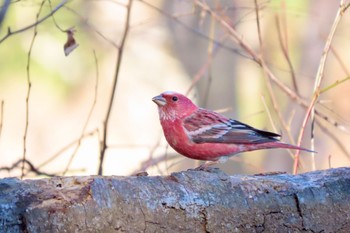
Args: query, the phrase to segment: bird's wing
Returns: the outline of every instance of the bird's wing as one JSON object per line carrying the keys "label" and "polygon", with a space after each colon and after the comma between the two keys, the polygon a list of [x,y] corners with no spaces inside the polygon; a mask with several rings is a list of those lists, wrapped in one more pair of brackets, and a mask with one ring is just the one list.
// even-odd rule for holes
{"label": "bird's wing", "polygon": [[186,131],[186,132],[193,142],[198,143],[217,143],[240,144],[262,143],[275,141],[279,140],[280,135],[270,132],[256,129],[250,126],[235,120],[230,119],[223,116],[215,112],[210,111],[203,109],[198,109],[198,110],[183,120],[183,125]]}

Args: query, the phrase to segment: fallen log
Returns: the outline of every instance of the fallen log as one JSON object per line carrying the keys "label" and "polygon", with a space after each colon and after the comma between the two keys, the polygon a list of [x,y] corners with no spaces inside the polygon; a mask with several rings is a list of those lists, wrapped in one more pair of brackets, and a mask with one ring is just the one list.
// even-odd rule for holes
{"label": "fallen log", "polygon": [[0,179],[0,232],[350,232],[350,168],[338,168],[321,171],[317,171],[294,176],[289,174],[255,175],[226,175],[221,170],[201,171],[187,171],[174,173],[169,176],[143,176],[121,177],[116,176],[62,177],[34,180],[20,180],[16,178]]}

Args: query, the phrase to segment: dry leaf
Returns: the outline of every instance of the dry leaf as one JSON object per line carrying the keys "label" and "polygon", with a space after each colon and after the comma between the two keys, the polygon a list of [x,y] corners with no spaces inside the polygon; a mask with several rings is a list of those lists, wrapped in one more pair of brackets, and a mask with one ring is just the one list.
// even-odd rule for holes
{"label": "dry leaf", "polygon": [[79,44],[77,44],[74,38],[74,32],[75,32],[74,28],[69,28],[71,29],[66,30],[67,36],[67,41],[64,45],[64,50],[65,56],[68,56],[73,50],[79,46]]}

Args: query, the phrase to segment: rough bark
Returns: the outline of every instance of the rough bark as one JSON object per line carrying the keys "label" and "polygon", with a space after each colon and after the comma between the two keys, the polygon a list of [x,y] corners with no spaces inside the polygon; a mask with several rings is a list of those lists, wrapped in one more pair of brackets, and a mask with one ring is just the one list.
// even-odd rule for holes
{"label": "rough bark", "polygon": [[229,176],[218,170],[206,171],[188,171],[176,173],[163,177],[115,177],[60,177],[36,180],[21,180],[14,178],[0,179],[0,232],[350,232],[350,168],[340,168],[313,172],[294,176],[286,174],[245,176],[241,175]]}

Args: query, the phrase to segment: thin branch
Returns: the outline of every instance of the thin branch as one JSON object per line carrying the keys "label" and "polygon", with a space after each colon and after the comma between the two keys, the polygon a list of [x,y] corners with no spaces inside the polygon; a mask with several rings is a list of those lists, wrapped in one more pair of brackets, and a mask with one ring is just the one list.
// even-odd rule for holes
{"label": "thin branch", "polygon": [[[339,130],[345,133],[350,134],[350,132],[348,124],[346,125],[343,123],[338,123],[340,122],[334,119],[335,118],[330,117],[325,114],[322,113],[317,110],[315,110],[315,114],[316,113],[318,118],[325,120],[326,122],[334,127]],[[328,110],[330,111],[332,111],[324,106],[325,105],[320,104],[318,105],[324,107]],[[333,114],[336,114],[338,118],[339,117],[336,113],[333,112]],[[316,119],[318,122],[320,121],[316,118]],[[344,121],[346,120],[342,119],[340,119]]]}
{"label": "thin branch", "polygon": [[124,33],[123,33],[120,45],[117,56],[117,61],[115,74],[112,86],[112,90],[106,115],[103,124],[103,132],[101,146],[100,158],[98,170],[98,174],[101,175],[103,174],[103,163],[107,147],[107,141],[109,121],[112,108],[114,102],[115,94],[117,86],[119,74],[120,69],[123,56],[125,42],[129,31],[130,26],[130,22],[131,10],[133,0],[129,0],[128,4],[126,6],[126,19],[124,29]]}
{"label": "thin branch", "polygon": [[299,94],[299,92],[297,84],[296,77],[295,73],[294,68],[291,61],[288,50],[288,46],[287,42],[285,43],[283,43],[281,28],[279,18],[276,14],[275,21],[276,19],[276,26],[278,34],[279,42],[282,52],[288,64],[291,75],[293,86],[296,93]]}
{"label": "thin branch", "polygon": [[332,168],[331,163],[331,156],[332,158],[331,154],[329,154],[328,159],[328,165],[329,167],[327,168],[331,169]]}
{"label": "thin branch", "polygon": [[[305,115],[299,135],[297,145],[301,145],[304,134],[305,127],[310,117],[311,123],[311,150],[314,150],[314,141],[313,132],[315,120],[315,104],[320,94],[320,88],[324,75],[323,76],[326,61],[328,56],[333,38],[338,25],[343,14],[346,9],[347,9],[345,5],[343,0],[340,0],[340,5],[336,15],[332,26],[325,45],[320,61],[314,85],[314,94],[313,98]],[[298,164],[300,151],[296,151],[295,155],[295,159],[293,169],[293,174],[297,174]],[[315,153],[312,153],[312,169],[314,170],[316,169],[315,164]]]}
{"label": "thin branch", "polygon": [[329,130],[327,127],[323,126],[320,122],[316,122],[318,127],[330,138],[334,141],[334,142],[345,155],[350,161],[350,153],[347,149],[339,139],[334,133],[334,132]]}
{"label": "thin branch", "polygon": [[178,154],[174,153],[175,154],[163,154],[163,155],[156,158],[152,157],[150,157],[146,160],[142,162],[141,161],[140,167],[131,173],[131,175],[134,175],[140,172],[146,171],[148,169],[154,166],[156,166],[163,162],[168,162],[177,158],[179,158]]}
{"label": "thin branch", "polygon": [[137,0],[140,2],[155,10],[161,14],[171,19],[179,25],[191,32],[194,33],[202,38],[206,39],[213,42],[218,46],[239,55],[243,57],[248,58],[248,56],[247,56],[239,51],[239,50],[228,46],[219,41],[215,40],[215,38],[212,38],[204,34],[199,31],[194,29],[190,26],[187,25],[177,18],[177,16],[172,15],[153,5],[143,0]]}
{"label": "thin branch", "polygon": [[187,90],[185,95],[188,95],[192,90],[195,86],[202,78],[207,72],[211,65],[213,61],[213,56],[214,58],[218,51],[218,48],[220,47],[216,47],[209,53],[208,53],[206,61],[198,71],[195,75],[188,89]]}
{"label": "thin branch", "polygon": [[34,23],[20,29],[13,31],[9,28],[7,33],[4,37],[0,39],[0,43],[1,43],[9,37],[27,30],[31,28],[35,27],[47,19],[54,14],[68,2],[68,0],[64,0],[54,8],[49,14],[42,18],[38,20]]}
{"label": "thin branch", "polygon": [[[209,92],[212,81],[212,77],[211,73],[212,69],[212,62],[210,62],[210,65],[208,65],[207,75],[208,81],[205,89],[203,93],[204,95],[203,102],[204,106],[206,106],[209,98]],[[214,19],[212,17],[210,20],[209,32],[208,33],[209,37],[214,38],[215,36],[216,23]],[[207,57],[213,56],[212,55],[214,51],[215,53],[214,49],[219,46],[214,45],[216,44],[212,40],[208,41],[207,52]],[[225,34],[223,39],[220,40],[225,40],[227,36]],[[201,21],[202,21],[206,20],[204,18],[206,17],[202,17]],[[218,51],[218,49],[215,50]]]}
{"label": "thin branch", "polygon": [[[52,19],[56,27],[62,32],[66,32],[67,30],[62,29],[58,24],[55,19],[54,15],[52,15]],[[53,11],[51,0],[48,0],[51,12]]]}
{"label": "thin branch", "polygon": [[[297,145],[300,146],[302,141],[305,129],[313,107],[318,97],[319,93],[315,93],[310,105],[308,109],[307,110],[306,115],[302,123],[299,136],[297,141]],[[297,150],[294,157],[293,172],[294,176],[295,174],[296,176],[299,165],[299,156],[300,152],[301,151]],[[313,152],[312,154],[314,154]]]}
{"label": "thin branch", "polygon": [[[26,107],[25,122],[25,126],[23,140],[23,154],[22,159],[23,163],[22,164],[21,175],[21,179],[23,179],[24,175],[24,168],[26,159],[27,145],[27,138],[29,123],[29,105],[31,89],[31,84],[32,86],[30,75],[31,54],[38,31],[37,32],[37,27],[38,23],[34,28],[34,32],[30,46],[28,53],[27,60],[27,68],[26,66],[27,74],[27,86],[28,84],[26,99]],[[38,21],[41,12],[44,4],[46,0],[43,0],[39,8],[39,10],[36,16],[36,20]]]}
{"label": "thin branch", "polygon": [[119,49],[119,47],[113,40],[108,38],[94,26],[89,23],[88,20],[78,13],[78,12],[71,8],[67,6],[64,7],[64,8],[69,11],[71,12],[80,18],[82,18],[81,19],[87,27],[92,28],[92,29],[96,34],[109,43],[114,47],[117,49]]}
{"label": "thin branch", "polygon": [[259,8],[257,0],[254,0],[255,7],[256,21],[257,25],[258,37],[259,41],[260,49],[261,60],[263,60],[263,45],[261,33],[260,20],[259,12]]}
{"label": "thin branch", "polygon": [[[81,140],[81,137],[79,137],[68,144],[62,148],[53,155],[39,165],[38,164],[38,168],[41,168],[45,166],[50,163],[57,158],[64,152],[73,146]],[[84,138],[89,136],[93,136],[98,130],[96,129],[85,133],[83,136]]]}
{"label": "thin branch", "polygon": [[[272,118],[271,113],[268,108],[268,107],[266,103],[265,96],[261,95],[261,98],[266,112],[269,120],[270,120],[270,124],[271,124],[275,132],[279,132],[278,131],[276,127],[275,123]],[[288,127],[285,128],[290,139],[292,144],[294,144],[294,140],[292,136],[290,131],[290,127],[287,126],[290,125],[286,123],[282,117],[282,115],[281,114],[281,118],[282,122]],[[294,159],[293,154],[291,150],[287,150],[290,156]],[[303,167],[304,167],[304,164],[301,163],[300,166]]]}
{"label": "thin branch", "polygon": [[98,60],[96,55],[95,50],[93,50],[94,60],[96,73],[95,78],[95,82],[94,93],[93,102],[90,109],[89,113],[82,130],[81,135],[75,148],[72,154],[62,175],[65,175],[67,172],[77,152],[80,147],[82,140],[83,140],[86,129],[91,117],[97,102],[98,87],[99,79],[99,73]]}
{"label": "thin branch", "polygon": [[265,111],[270,122],[270,124],[272,127],[275,133],[276,131],[277,133],[277,128],[275,122],[274,122],[272,117],[271,112],[268,107],[266,101],[265,96],[263,95],[259,96],[261,97],[261,100],[263,104]]}
{"label": "thin branch", "polygon": [[[20,164],[24,163],[25,164],[28,166],[29,166],[27,174],[31,172],[35,173],[37,175],[42,175],[50,177],[56,176],[56,174],[55,174],[44,172],[35,167],[31,162],[27,160],[19,159],[19,160],[12,165],[13,166],[8,167],[4,166],[5,167],[0,167],[0,171],[5,171],[9,172],[21,166]],[[23,168],[21,169],[23,170]],[[21,172],[23,173],[23,171]]]}
{"label": "thin branch", "polygon": [[5,18],[5,16],[9,7],[9,6],[11,2],[11,0],[4,0],[4,2],[0,10],[0,32],[1,30],[2,23]]}
{"label": "thin branch", "polygon": [[343,60],[340,57],[340,56],[333,46],[331,45],[330,49],[332,53],[335,57],[342,69],[346,75],[346,76],[350,76],[350,72],[347,67],[347,63],[346,65]]}
{"label": "thin branch", "polygon": [[337,80],[332,84],[320,90],[320,94],[324,94],[322,93],[326,92],[331,89],[346,81],[350,80],[350,77],[347,77],[341,80]]}

